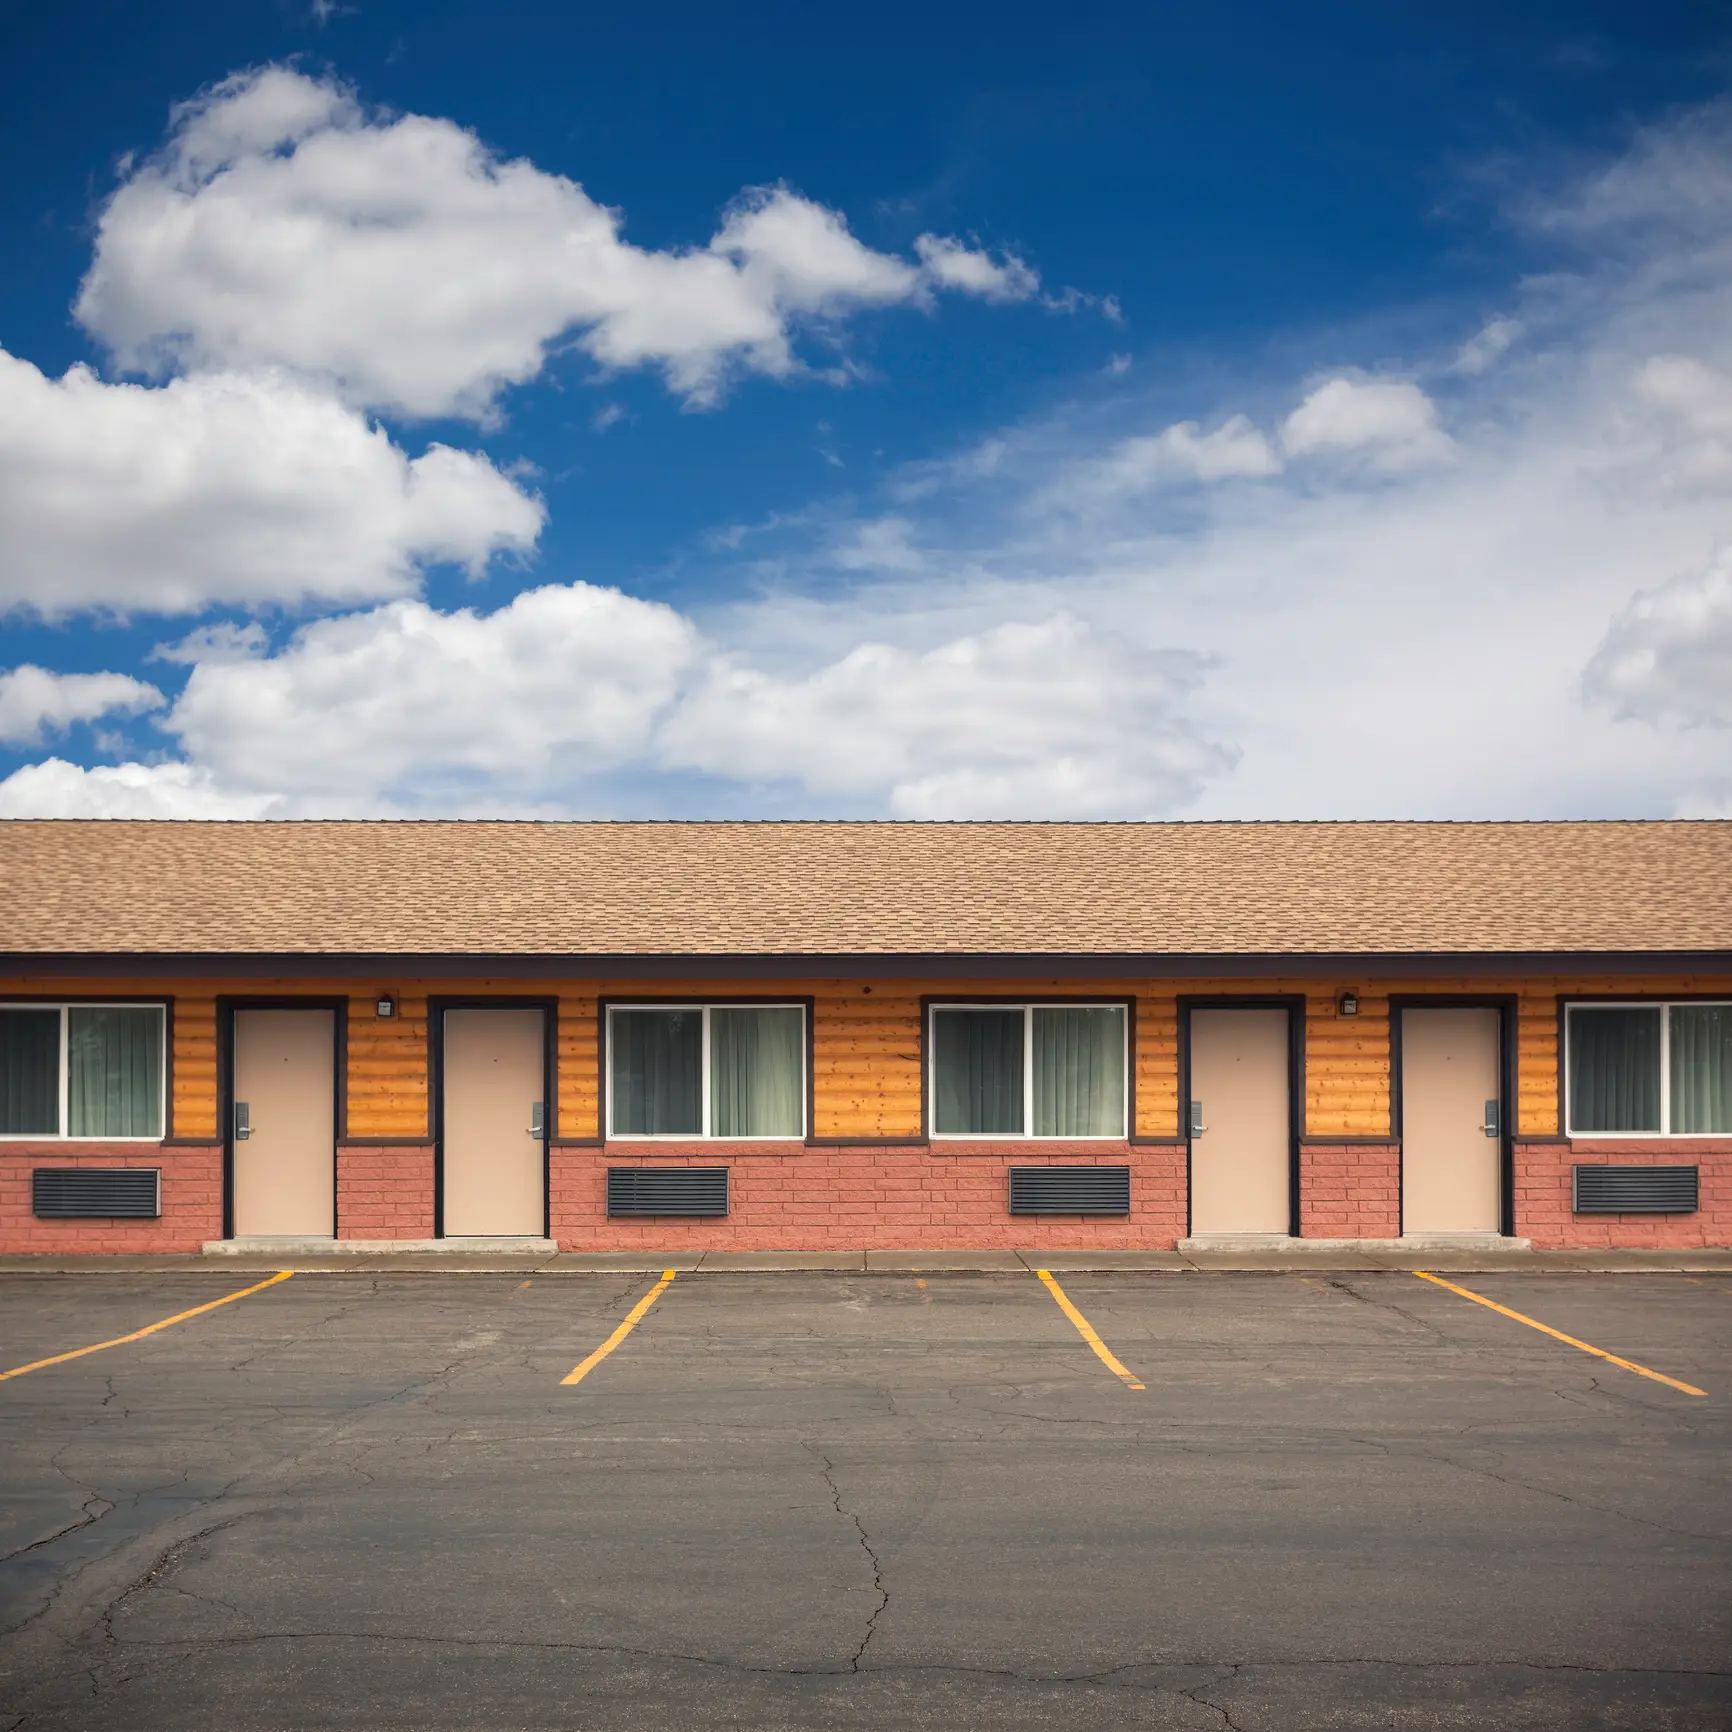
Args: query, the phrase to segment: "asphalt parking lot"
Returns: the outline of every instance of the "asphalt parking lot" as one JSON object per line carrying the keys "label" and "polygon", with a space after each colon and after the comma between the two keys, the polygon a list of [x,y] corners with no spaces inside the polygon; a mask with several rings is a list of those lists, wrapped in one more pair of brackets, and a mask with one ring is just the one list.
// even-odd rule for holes
{"label": "asphalt parking lot", "polygon": [[[1410,1273],[1061,1274],[1057,1293],[1030,1274],[927,1274],[437,1275],[299,1274],[141,1338],[0,1381],[0,1729],[892,1727],[1237,1728],[1702,1728],[1732,1724],[1732,1278],[1712,1275],[1482,1275],[1453,1278],[1474,1293],[1674,1381],[1640,1375]],[[132,1274],[0,1277],[1,1371],[125,1334],[259,1281],[257,1274]]]}

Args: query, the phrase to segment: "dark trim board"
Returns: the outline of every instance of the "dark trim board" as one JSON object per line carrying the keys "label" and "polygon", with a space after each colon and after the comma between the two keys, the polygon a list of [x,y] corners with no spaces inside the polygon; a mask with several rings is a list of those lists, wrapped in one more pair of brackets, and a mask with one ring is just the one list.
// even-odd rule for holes
{"label": "dark trim board", "polygon": [[93,977],[315,978],[378,976],[399,980],[521,977],[564,980],[703,979],[1021,979],[1025,980],[1322,978],[1367,981],[1394,979],[1697,973],[1732,973],[1732,949],[1676,951],[1559,951],[1253,953],[1231,952],[996,953],[608,954],[344,953],[340,954],[184,952],[0,953],[0,976]]}
{"label": "dark trim board", "polygon": [[1176,1001],[1178,1028],[1178,1126],[1186,1151],[1186,1237],[1193,1233],[1193,1141],[1189,1133],[1191,1017],[1192,1010],[1281,1009],[1288,1013],[1289,1161],[1289,1236],[1301,1237],[1302,1172],[1301,1147],[1305,1124],[1305,1054],[1307,1005],[1304,995],[1221,996],[1180,995]]}
{"label": "dark trim board", "polygon": [[217,1085],[218,1129],[223,1151],[223,1238],[235,1237],[233,1054],[235,1012],[252,1010],[330,1010],[333,1014],[333,1071],[332,1236],[340,1236],[340,1150],[346,1139],[348,999],[280,996],[264,997],[218,996],[215,1002],[217,1029]]}
{"label": "dark trim board", "polygon": [[429,997],[427,1018],[429,1121],[434,1157],[434,1238],[445,1238],[443,1069],[444,1063],[444,1013],[449,1010],[540,1010],[543,1015],[543,1134],[542,1143],[543,1238],[551,1238],[551,1188],[550,1155],[554,1130],[558,1123],[557,1062],[559,1013],[557,998],[502,995]]}
{"label": "dark trim board", "polygon": [[[1392,996],[1389,1003],[1390,1099],[1391,1127],[1399,1147],[1402,1141],[1402,1012],[1407,1009],[1493,1009],[1498,1012],[1499,1150],[1499,1231],[1505,1238],[1514,1234],[1514,1120],[1519,1109],[1517,1062],[1517,1038],[1519,1023],[1519,1000],[1513,995],[1425,994]],[[1405,1233],[1405,1148],[1398,1162],[1398,1233]]]}

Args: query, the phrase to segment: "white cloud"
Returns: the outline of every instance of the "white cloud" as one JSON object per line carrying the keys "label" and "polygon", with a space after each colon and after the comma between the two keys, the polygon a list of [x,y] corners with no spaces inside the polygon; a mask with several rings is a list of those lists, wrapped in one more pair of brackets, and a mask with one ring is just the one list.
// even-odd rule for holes
{"label": "white cloud", "polygon": [[1486,372],[1498,362],[1523,335],[1523,327],[1519,321],[1505,316],[1495,316],[1487,321],[1458,351],[1449,371],[1469,376],[1477,376]]}
{"label": "white cloud", "polygon": [[1337,376],[1314,388],[1282,424],[1282,445],[1293,456],[1366,452],[1384,466],[1401,467],[1432,461],[1451,452],[1451,442],[1439,427],[1437,407],[1423,389],[1408,380],[1361,380]]}
{"label": "white cloud", "polygon": [[576,583],[528,590],[494,613],[441,612],[409,599],[304,626],[276,656],[237,660],[225,653],[197,665],[165,725],[192,760],[229,788],[300,796],[369,797],[384,791],[473,790],[483,780],[509,794],[599,773],[644,754],[653,726],[698,650],[695,630],[671,608]]}
{"label": "white cloud", "polygon": [[231,794],[220,789],[209,771],[183,763],[144,764],[133,763],[85,768],[55,757],[20,769],[0,783],[0,818],[254,819],[273,815],[278,803],[269,796]]}
{"label": "white cloud", "polygon": [[1182,481],[1207,482],[1274,475],[1282,468],[1281,460],[1266,437],[1244,415],[1233,415],[1208,433],[1195,421],[1174,422],[1158,434],[1130,436],[1116,443],[1102,457],[1079,464],[1053,492],[1055,502],[1071,491],[1087,496],[1133,494],[1158,485]]}
{"label": "white cloud", "polygon": [[76,305],[79,318],[129,369],[285,367],[335,382],[350,402],[417,415],[486,415],[501,389],[536,376],[552,344],[577,331],[579,345],[606,367],[660,366],[674,390],[699,403],[713,399],[733,369],[782,377],[799,369],[791,338],[800,319],[840,319],[858,308],[923,301],[935,285],[1002,301],[1034,293],[1035,275],[1013,257],[996,262],[942,237],[919,238],[920,266],[859,243],[838,214],[780,187],[745,192],[704,247],[655,251],[624,241],[619,213],[596,202],[575,181],[494,155],[475,135],[442,118],[369,116],[346,89],[278,66],[232,77],[175,112],[165,148],[129,174],[101,212],[95,258]]}
{"label": "white cloud", "polygon": [[916,240],[916,250],[931,282],[975,294],[988,301],[1007,302],[1027,300],[1039,292],[1039,275],[1015,254],[1006,253],[996,260],[984,250],[970,248],[958,240],[925,234]]}
{"label": "white cloud", "polygon": [[1637,594],[1615,620],[1584,674],[1584,687],[1590,698],[1625,718],[1732,728],[1732,546],[1724,547],[1705,571],[1675,578],[1657,588]]}
{"label": "white cloud", "polygon": [[359,415],[316,391],[279,376],[200,375],[156,387],[106,383],[81,366],[52,381],[29,363],[0,351],[0,607],[28,607],[52,617],[80,609],[194,611],[212,604],[292,603],[307,598],[353,601],[409,591],[424,563],[453,560],[477,575],[495,551],[531,548],[542,523],[543,507],[480,457],[436,444],[413,461]]}
{"label": "white cloud", "polygon": [[1061,613],[1040,623],[1008,623],[922,652],[869,642],[806,678],[778,678],[727,658],[716,660],[661,732],[661,752],[668,763],[738,780],[794,782],[809,793],[869,797],[904,818],[1138,816],[1173,810],[1231,765],[1232,754],[1183,722],[1176,704],[1196,678],[1186,658],[1140,656],[1094,634],[1079,620]]}
{"label": "white cloud", "polygon": [[45,731],[62,731],[74,724],[117,713],[135,715],[165,705],[163,694],[150,684],[118,673],[58,674],[31,664],[24,664],[0,676],[0,741],[16,744],[38,743]]}

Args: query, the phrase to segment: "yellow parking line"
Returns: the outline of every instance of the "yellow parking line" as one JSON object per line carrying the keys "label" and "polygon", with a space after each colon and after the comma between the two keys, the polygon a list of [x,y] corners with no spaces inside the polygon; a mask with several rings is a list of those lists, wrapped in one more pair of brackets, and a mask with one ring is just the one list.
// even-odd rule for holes
{"label": "yellow parking line", "polygon": [[1087,1320],[1074,1305],[1048,1270],[1040,1269],[1035,1273],[1052,1295],[1058,1305],[1099,1359],[1130,1389],[1142,1391],[1146,1386],[1136,1379],[1108,1348]]}
{"label": "yellow parking line", "polygon": [[125,1335],[23,1365],[0,1373],[0,1381],[79,1358],[98,1351],[136,1341],[183,1321],[268,1288],[290,1278],[293,1272],[285,1270],[277,1273],[265,1280],[210,1302],[186,1310]]}
{"label": "yellow parking line", "polygon": [[636,1305],[608,1339],[561,1380],[562,1386],[574,1385],[582,1381],[592,1369],[613,1352],[627,1337],[665,1289],[674,1281],[677,1271],[669,1269],[645,1297]]}
{"label": "yellow parking line", "polygon": [[1627,1370],[1693,1396],[1705,1397],[1706,1391],[1618,1356],[1557,1330],[1534,1319],[1439,1277],[1423,1271],[1412,1271],[1417,1277],[1426,1280],[1587,1353],[1607,1361]]}

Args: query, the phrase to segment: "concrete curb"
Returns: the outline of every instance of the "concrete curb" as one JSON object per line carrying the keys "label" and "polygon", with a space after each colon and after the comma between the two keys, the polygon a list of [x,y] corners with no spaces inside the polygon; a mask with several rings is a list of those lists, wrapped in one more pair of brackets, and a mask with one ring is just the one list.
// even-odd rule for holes
{"label": "concrete curb", "polygon": [[222,1254],[91,1255],[13,1254],[0,1256],[0,1275],[187,1273],[226,1275],[288,1268],[303,1273],[418,1274],[509,1274],[704,1273],[993,1274],[1047,1269],[1057,1273],[1397,1272],[1424,1269],[1441,1273],[1732,1273],[1732,1247],[1677,1250],[1534,1251],[1506,1241],[1508,1249],[1383,1250],[1384,1241],[1290,1241],[1259,1250],[853,1250],[842,1252],[479,1252],[470,1245],[436,1252],[387,1250],[267,1254],[250,1249]]}

